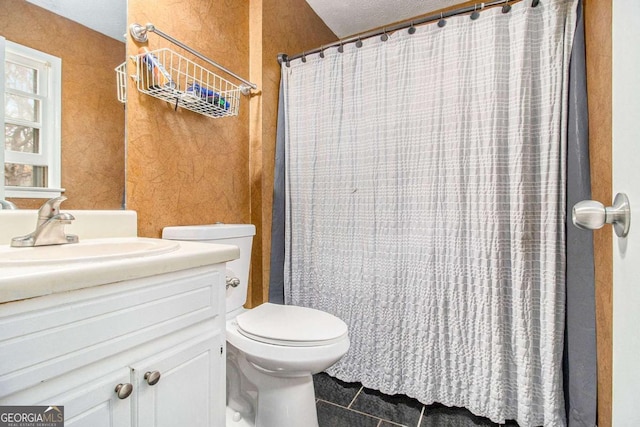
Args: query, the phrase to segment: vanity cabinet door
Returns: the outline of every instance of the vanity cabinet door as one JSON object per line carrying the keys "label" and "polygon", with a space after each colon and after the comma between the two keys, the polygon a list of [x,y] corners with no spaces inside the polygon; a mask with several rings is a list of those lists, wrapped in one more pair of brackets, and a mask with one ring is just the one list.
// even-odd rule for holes
{"label": "vanity cabinet door", "polygon": [[225,371],[224,367],[225,353],[224,334],[220,331],[214,331],[204,336],[188,341],[169,350],[164,351],[153,357],[132,366],[132,381],[137,398],[136,427],[174,427],[178,426],[201,427],[224,427],[225,391]]}
{"label": "vanity cabinet door", "polygon": [[38,405],[64,406],[65,420],[64,427],[132,427],[132,395],[125,397],[127,389],[122,390],[120,399],[115,390],[118,385],[127,385],[130,381],[130,373],[128,369],[123,368],[113,373],[94,380],[87,379],[86,383],[50,398],[44,399]]}

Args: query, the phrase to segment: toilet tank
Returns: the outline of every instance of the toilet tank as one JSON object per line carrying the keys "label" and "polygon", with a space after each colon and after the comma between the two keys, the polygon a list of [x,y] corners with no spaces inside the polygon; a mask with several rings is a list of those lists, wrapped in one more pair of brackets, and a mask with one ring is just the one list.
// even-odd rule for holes
{"label": "toilet tank", "polygon": [[162,236],[164,239],[202,242],[209,243],[235,245],[240,249],[240,258],[226,263],[227,277],[237,277],[241,283],[236,287],[227,286],[226,299],[226,313],[230,312],[241,307],[245,304],[247,297],[249,272],[251,256],[252,240],[255,233],[255,226],[251,224],[213,224],[209,225],[173,226],[164,228]]}

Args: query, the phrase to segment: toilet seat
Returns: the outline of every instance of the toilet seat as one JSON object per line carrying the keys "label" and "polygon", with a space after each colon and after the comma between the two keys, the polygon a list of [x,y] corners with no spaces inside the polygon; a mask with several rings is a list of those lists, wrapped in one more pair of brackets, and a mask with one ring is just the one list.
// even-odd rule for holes
{"label": "toilet seat", "polygon": [[269,344],[284,346],[301,347],[324,346],[344,340],[348,332],[347,325],[340,319],[328,313],[318,310],[305,307],[271,304],[265,303],[237,316],[235,320],[239,333],[253,340]]}

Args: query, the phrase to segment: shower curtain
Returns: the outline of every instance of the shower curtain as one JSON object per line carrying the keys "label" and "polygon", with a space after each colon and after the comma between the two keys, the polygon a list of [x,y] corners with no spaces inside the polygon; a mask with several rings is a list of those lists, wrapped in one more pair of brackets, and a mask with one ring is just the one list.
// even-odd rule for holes
{"label": "shower curtain", "polygon": [[545,0],[534,9],[527,0],[514,5],[508,14],[497,8],[483,12],[477,21],[464,16],[449,19],[444,27],[433,25],[417,27],[414,35],[402,30],[389,36],[387,42],[377,38],[343,46],[343,53],[330,49],[282,67],[286,176],[285,250],[283,280],[286,302],[325,310],[347,321],[352,345],[347,355],[328,372],[346,381],[357,381],[388,394],[404,393],[428,404],[432,402],[465,407],[498,423],[513,418],[522,426],[561,426],[566,424],[562,385],[562,366],[565,302],[565,212],[567,100],[567,74],[576,15],[576,0]]}

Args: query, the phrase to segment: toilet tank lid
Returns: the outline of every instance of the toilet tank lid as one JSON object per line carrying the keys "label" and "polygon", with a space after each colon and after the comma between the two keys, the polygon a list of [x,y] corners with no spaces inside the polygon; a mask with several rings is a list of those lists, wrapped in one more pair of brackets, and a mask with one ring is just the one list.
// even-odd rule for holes
{"label": "toilet tank lid", "polygon": [[192,240],[196,241],[205,240],[212,240],[255,236],[255,226],[251,224],[229,224],[217,223],[215,224],[180,226],[172,226],[163,228],[162,238],[174,240]]}

